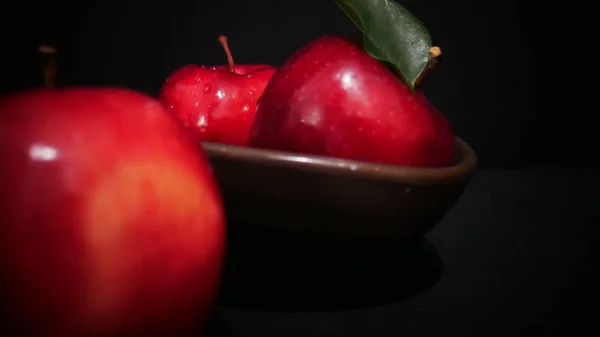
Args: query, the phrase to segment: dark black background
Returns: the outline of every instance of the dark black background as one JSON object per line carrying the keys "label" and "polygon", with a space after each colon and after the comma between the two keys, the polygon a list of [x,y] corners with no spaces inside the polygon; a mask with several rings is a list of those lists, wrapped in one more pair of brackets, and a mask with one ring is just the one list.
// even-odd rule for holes
{"label": "dark black background", "polygon": [[[224,329],[237,336],[396,336],[401,331],[408,336],[459,333],[465,336],[571,336],[576,327],[592,327],[595,322],[586,306],[596,304],[594,274],[598,263],[597,170],[552,170],[547,166],[596,166],[596,106],[585,98],[596,69],[595,39],[586,32],[595,22],[593,13],[576,0],[567,2],[448,0],[401,0],[429,29],[435,44],[442,47],[445,58],[423,87],[430,100],[445,113],[456,133],[470,143],[478,154],[480,170],[458,204],[428,238],[440,254],[445,269],[442,279],[431,292],[370,311],[302,314],[251,313],[220,308],[215,315],[224,317]],[[356,29],[331,0],[226,1],[174,0],[63,1],[38,3],[23,1],[2,3],[0,29],[2,57],[0,86],[3,92],[39,85],[41,80],[35,48],[41,43],[53,44],[61,50],[61,85],[112,85],[133,88],[154,95],[170,72],[185,64],[225,64],[225,57],[216,37],[220,34],[227,34],[237,63],[271,63],[278,66],[304,43],[325,34],[356,34]],[[256,251],[254,241],[247,243]]]}
{"label": "dark black background", "polygon": [[[585,27],[593,23],[584,18],[586,11],[578,1],[537,3],[533,1],[421,0],[401,0],[402,4],[422,20],[429,29],[435,44],[442,47],[445,59],[423,87],[430,100],[444,112],[457,134],[469,142],[478,153],[481,167],[578,166],[595,164],[594,109],[584,107],[582,86],[589,76],[585,71],[594,69],[593,42],[584,39]],[[221,1],[181,0],[177,1],[157,0],[139,1],[127,0],[86,1],[74,2],[61,0],[47,3],[4,2],[3,16],[4,54],[2,86],[5,91],[41,83],[34,50],[38,43],[51,43],[62,50],[60,82],[64,84],[115,85],[141,90],[154,95],[170,72],[187,63],[221,64],[227,61],[216,39],[219,34],[227,34],[237,63],[268,63],[279,65],[304,43],[325,34],[356,34],[356,29],[334,2],[326,0],[299,0],[260,1],[237,0]]]}

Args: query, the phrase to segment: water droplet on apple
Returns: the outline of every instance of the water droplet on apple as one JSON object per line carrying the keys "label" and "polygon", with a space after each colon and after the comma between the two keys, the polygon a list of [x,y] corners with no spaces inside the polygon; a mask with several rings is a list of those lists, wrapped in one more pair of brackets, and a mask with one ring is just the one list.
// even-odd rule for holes
{"label": "water droplet on apple", "polygon": [[254,90],[251,89],[247,92],[251,95],[254,95],[255,94]]}
{"label": "water droplet on apple", "polygon": [[250,109],[249,105],[245,104],[247,105],[244,105],[242,109],[244,110],[242,111],[246,111],[245,112],[250,110]]}
{"label": "water droplet on apple", "polygon": [[188,126],[192,125],[194,116],[188,116],[184,118],[184,126],[186,127],[190,127]]}
{"label": "water droplet on apple", "polygon": [[172,109],[175,107],[173,105],[169,105],[168,109]]}
{"label": "water droplet on apple", "polygon": [[206,84],[203,88],[203,92],[206,93],[207,93],[211,90],[211,86],[210,84]]}
{"label": "water droplet on apple", "polygon": [[201,115],[198,120],[196,124],[200,131],[205,132],[205,131],[207,127],[207,120],[206,116],[202,115]]}
{"label": "water droplet on apple", "polygon": [[197,77],[196,76],[195,81],[199,83],[200,81],[201,83],[202,79],[201,77]]}

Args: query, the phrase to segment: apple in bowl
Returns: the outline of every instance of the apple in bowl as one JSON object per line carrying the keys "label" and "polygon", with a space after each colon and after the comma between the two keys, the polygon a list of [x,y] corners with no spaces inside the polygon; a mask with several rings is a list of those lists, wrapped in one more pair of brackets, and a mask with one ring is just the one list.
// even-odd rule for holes
{"label": "apple in bowl", "polygon": [[159,93],[158,98],[171,113],[178,117],[190,132],[200,141],[208,141],[236,145],[247,145],[256,110],[256,104],[276,69],[272,66],[264,64],[235,64],[225,36],[220,36],[219,40],[227,55],[228,65],[220,66],[209,66],[192,64],[183,66],[174,71],[165,81]]}
{"label": "apple in bowl", "polygon": [[325,36],[309,43],[295,53],[276,73],[260,100],[250,139],[250,146],[268,149],[403,166],[420,167],[441,167],[451,165],[454,155],[454,135],[445,117],[429,102],[421,91],[412,91],[403,83],[383,64],[369,55],[350,40],[334,36]]}

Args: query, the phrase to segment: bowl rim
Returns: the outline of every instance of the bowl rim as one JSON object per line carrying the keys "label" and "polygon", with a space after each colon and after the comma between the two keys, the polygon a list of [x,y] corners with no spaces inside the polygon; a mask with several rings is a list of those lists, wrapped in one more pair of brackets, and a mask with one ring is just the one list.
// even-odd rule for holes
{"label": "bowl rim", "polygon": [[262,165],[274,166],[326,174],[341,175],[372,180],[423,185],[451,184],[468,178],[475,170],[477,166],[477,157],[473,149],[461,138],[455,136],[455,162],[452,166],[431,168],[399,166],[364,162],[359,161],[322,156],[271,150],[246,146],[232,145],[208,142],[201,142],[205,152],[210,158],[227,159]]}

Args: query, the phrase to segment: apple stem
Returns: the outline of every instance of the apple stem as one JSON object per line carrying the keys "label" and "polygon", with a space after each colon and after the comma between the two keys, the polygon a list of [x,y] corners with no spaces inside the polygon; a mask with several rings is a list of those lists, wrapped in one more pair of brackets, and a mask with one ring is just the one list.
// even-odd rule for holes
{"label": "apple stem", "polygon": [[55,84],[57,73],[58,72],[55,58],[58,52],[55,48],[47,45],[40,45],[38,48],[38,54],[42,59],[42,63],[44,79],[44,86],[47,88],[54,88]]}
{"label": "apple stem", "polygon": [[429,49],[429,53],[432,58],[439,58],[437,57],[441,56],[442,52],[440,47],[434,46]]}
{"label": "apple stem", "polygon": [[439,58],[442,54],[441,48],[436,46],[429,48],[429,53],[430,57],[429,61],[426,66],[426,67],[421,75],[417,80],[416,82],[416,86],[420,86],[420,85],[423,81],[431,72],[435,67],[439,59]]}
{"label": "apple stem", "polygon": [[226,36],[222,35],[218,37],[218,39],[224,50],[226,54],[230,71],[235,73],[235,66],[234,62],[228,43],[228,39]]}

